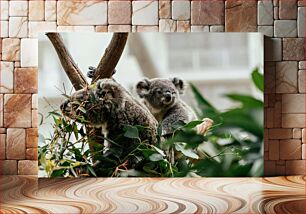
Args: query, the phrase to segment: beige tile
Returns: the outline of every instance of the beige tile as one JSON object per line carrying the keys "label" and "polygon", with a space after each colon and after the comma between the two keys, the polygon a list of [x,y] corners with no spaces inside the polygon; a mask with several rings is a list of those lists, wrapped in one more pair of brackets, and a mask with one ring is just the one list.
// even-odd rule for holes
{"label": "beige tile", "polygon": [[278,128],[276,129],[269,129],[269,139],[291,139],[292,137],[292,129],[282,129]]}
{"label": "beige tile", "polygon": [[38,89],[38,69],[36,68],[17,68],[15,69],[14,78],[14,92],[17,93],[37,93]]}
{"label": "beige tile", "polygon": [[28,28],[27,26],[28,22],[27,17],[10,17],[9,20],[9,37],[15,37],[22,38],[27,37],[28,33]]}
{"label": "beige tile", "polygon": [[39,110],[36,109],[32,110],[32,126],[33,128],[37,128],[38,126],[38,111]]}
{"label": "beige tile", "polygon": [[26,147],[29,148],[37,148],[38,146],[38,129],[36,128],[30,128],[26,129]]}
{"label": "beige tile", "polygon": [[7,38],[2,40],[2,59],[8,61],[16,61],[20,60],[20,39],[14,38]]}
{"label": "beige tile", "polygon": [[284,94],[282,98],[282,113],[306,113],[305,104],[305,94]]}
{"label": "beige tile", "polygon": [[94,32],[95,30],[94,26],[57,26],[57,32]]}
{"label": "beige tile", "polygon": [[31,94],[5,94],[4,97],[4,125],[5,127],[20,128],[24,128],[31,127]]}
{"label": "beige tile", "polygon": [[56,22],[52,22],[34,21],[30,21],[29,24],[29,37],[37,37],[39,33],[50,32],[56,32],[57,26],[56,27]]}
{"label": "beige tile", "polygon": [[3,38],[7,37],[9,36],[8,25],[9,22],[7,21],[0,21],[0,37]]}
{"label": "beige tile", "polygon": [[159,18],[162,19],[170,19],[171,17],[171,1],[159,1]]}
{"label": "beige tile", "polygon": [[34,0],[36,1],[31,0],[33,1],[29,1],[29,20],[32,21],[40,21],[44,20],[45,16],[44,12],[45,10],[44,5],[45,7],[45,5],[44,1]]}
{"label": "beige tile", "polygon": [[25,129],[13,128],[8,128],[7,131],[6,151],[6,155],[7,159],[25,159],[25,140],[26,138]]}
{"label": "beige tile", "polygon": [[285,128],[304,128],[305,126],[305,122],[306,114],[283,114],[282,119],[282,127]]}
{"label": "beige tile", "polygon": [[306,143],[306,128],[303,128],[302,131],[302,143]]}
{"label": "beige tile", "polygon": [[45,1],[45,20],[48,21],[56,21],[56,1]]}
{"label": "beige tile", "polygon": [[[257,30],[257,15],[256,17],[257,9],[257,1],[255,0],[247,0],[249,1],[241,0],[227,0],[225,5],[225,21],[226,19],[225,27],[225,31],[228,32],[256,32]],[[219,0],[220,4],[223,4],[223,2]]]}
{"label": "beige tile", "polygon": [[194,25],[213,25],[224,24],[224,2],[216,0],[212,0],[210,1],[192,1],[191,4],[191,24]]}
{"label": "beige tile", "polygon": [[27,16],[28,14],[28,1],[9,1],[9,16]]}
{"label": "beige tile", "polygon": [[32,109],[38,109],[38,94],[32,94]]}
{"label": "beige tile", "polygon": [[12,62],[7,62],[1,61],[0,65],[1,69],[0,89],[0,93],[12,93],[13,91],[13,77],[14,63]]}
{"label": "beige tile", "polygon": [[19,161],[18,162],[18,175],[37,175],[38,171],[38,161],[32,160],[21,160]]}
{"label": "beige tile", "polygon": [[191,28],[191,32],[209,32],[209,26],[199,25],[192,25]]}
{"label": "beige tile", "polygon": [[214,26],[210,26],[210,32],[224,32],[224,30],[225,30],[223,25],[212,25]]}
{"label": "beige tile", "polygon": [[190,32],[190,22],[188,21],[177,21],[177,32]]}
{"label": "beige tile", "polygon": [[38,65],[38,43],[37,39],[22,39],[21,42],[21,66],[24,67],[37,67]]}
{"label": "beige tile", "polygon": [[293,138],[296,139],[301,139],[302,137],[302,129],[300,128],[294,128],[293,131]]}
{"label": "beige tile", "polygon": [[122,25],[131,24],[131,2],[129,1],[109,1],[108,6],[108,24],[117,24]]}
{"label": "beige tile", "polygon": [[9,2],[4,0],[5,1],[0,1],[0,20],[2,21],[4,20],[8,20],[9,18]]}
{"label": "beige tile", "polygon": [[26,159],[29,160],[37,160],[38,158],[38,149],[36,148],[30,148],[26,149]]}
{"label": "beige tile", "polygon": [[175,0],[173,1],[172,2],[172,19],[177,20],[183,21],[185,20],[189,20],[190,18],[190,2],[188,1],[179,1]]}
{"label": "beige tile", "polygon": [[69,1],[61,0],[57,2],[57,24],[65,26],[74,25],[107,25],[107,1],[94,0],[82,1],[73,0]]}
{"label": "beige tile", "polygon": [[108,30],[108,26],[104,25],[106,26],[96,26],[95,29],[96,32],[107,32]]}
{"label": "beige tile", "polygon": [[131,32],[131,25],[108,25],[108,32]]}
{"label": "beige tile", "polygon": [[283,160],[297,160],[301,159],[301,140],[292,139],[290,140],[280,140],[279,144],[280,150],[280,159]]}
{"label": "beige tile", "polygon": [[158,25],[158,2],[156,1],[133,1],[132,4],[132,24],[135,25]]}
{"label": "beige tile", "polygon": [[302,159],[305,160],[306,158],[306,144],[302,144]]}
{"label": "beige tile", "polygon": [[158,32],[159,28],[158,26],[136,26],[137,32]]}
{"label": "beige tile", "polygon": [[177,28],[177,25],[175,20],[169,19],[160,19],[159,22],[159,32],[176,32]]}
{"label": "beige tile", "polygon": [[298,67],[297,62],[290,61],[286,62],[277,62],[276,65],[276,93],[295,93],[298,91],[297,84],[297,78],[298,74],[297,65]]}

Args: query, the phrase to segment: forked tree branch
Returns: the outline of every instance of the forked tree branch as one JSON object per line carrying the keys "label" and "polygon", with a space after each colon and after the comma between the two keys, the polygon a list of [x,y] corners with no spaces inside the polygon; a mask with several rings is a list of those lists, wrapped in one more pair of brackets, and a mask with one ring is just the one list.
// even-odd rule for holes
{"label": "forked tree branch", "polygon": [[88,84],[84,76],[81,71],[78,67],[76,63],[74,61],[69,52],[65,46],[63,42],[63,40],[59,33],[46,33],[46,35],[52,43],[55,49],[60,60],[61,64],[63,68],[70,80],[75,90],[79,90],[87,86]]}
{"label": "forked tree branch", "polygon": [[92,79],[92,84],[96,82],[98,80],[104,78],[111,78],[114,70],[121,56],[127,41],[128,35],[128,33],[114,33],[110,43],[106,49],[105,52],[98,65],[95,73]]}

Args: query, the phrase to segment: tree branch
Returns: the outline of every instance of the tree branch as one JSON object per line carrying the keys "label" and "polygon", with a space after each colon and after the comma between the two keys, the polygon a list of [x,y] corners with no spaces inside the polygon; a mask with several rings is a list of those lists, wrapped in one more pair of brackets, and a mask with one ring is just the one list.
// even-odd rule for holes
{"label": "tree branch", "polygon": [[114,33],[112,39],[110,43],[106,49],[104,54],[98,65],[95,73],[92,79],[92,84],[96,82],[98,80],[104,78],[111,78],[114,70],[121,56],[127,41],[128,35],[128,33]]}
{"label": "tree branch", "polygon": [[60,60],[61,64],[70,80],[75,90],[79,90],[87,86],[88,84],[84,76],[79,68],[72,58],[69,52],[65,46],[63,42],[63,40],[59,33],[46,33],[46,35],[52,43],[55,49]]}

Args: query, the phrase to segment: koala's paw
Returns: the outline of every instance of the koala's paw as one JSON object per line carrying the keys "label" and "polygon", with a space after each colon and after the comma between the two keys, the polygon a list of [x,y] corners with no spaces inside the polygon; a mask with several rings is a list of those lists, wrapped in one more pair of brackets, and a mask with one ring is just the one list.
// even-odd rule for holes
{"label": "koala's paw", "polygon": [[93,78],[96,71],[96,67],[90,66],[88,67],[89,71],[87,73],[87,77],[92,78]]}
{"label": "koala's paw", "polygon": [[204,135],[212,126],[214,122],[214,121],[208,118],[205,118],[201,121],[203,121],[202,123],[196,126],[197,134]]}

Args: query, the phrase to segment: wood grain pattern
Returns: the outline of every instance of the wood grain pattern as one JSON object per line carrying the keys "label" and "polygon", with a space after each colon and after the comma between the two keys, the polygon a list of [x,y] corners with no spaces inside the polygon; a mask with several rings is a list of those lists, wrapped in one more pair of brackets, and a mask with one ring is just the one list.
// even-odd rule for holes
{"label": "wood grain pattern", "polygon": [[24,176],[5,176],[0,178],[1,196],[1,213],[122,213],[243,213],[295,213],[293,214],[305,213],[305,177],[299,176],[264,178],[184,178],[180,179],[150,178],[126,178],[128,179],[106,178],[66,179],[37,179],[36,177]]}

